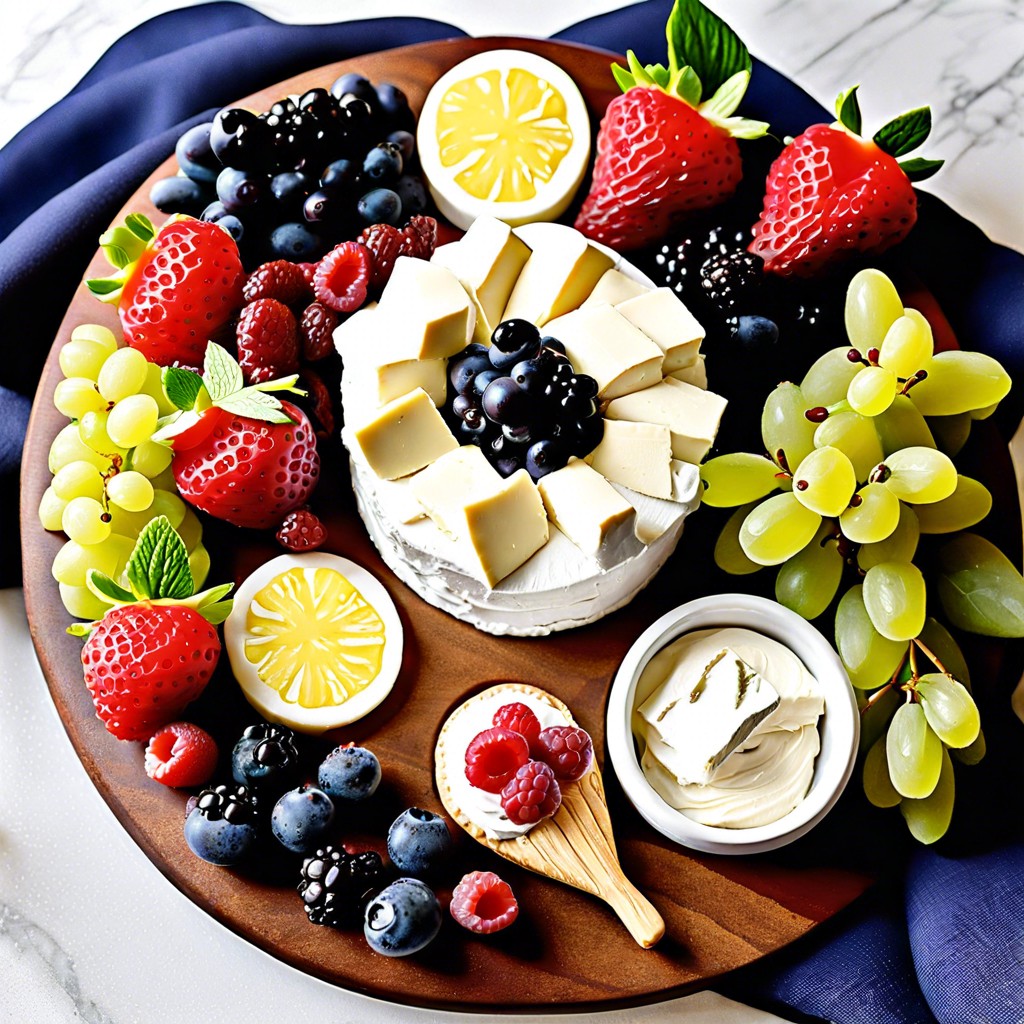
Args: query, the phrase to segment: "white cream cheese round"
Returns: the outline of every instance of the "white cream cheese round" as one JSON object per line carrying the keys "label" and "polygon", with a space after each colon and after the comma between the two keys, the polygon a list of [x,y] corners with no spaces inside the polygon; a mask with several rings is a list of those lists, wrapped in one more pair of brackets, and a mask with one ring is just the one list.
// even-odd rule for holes
{"label": "white cream cheese round", "polygon": [[[820,743],[817,724],[825,704],[819,685],[795,654],[781,643],[750,630],[732,627],[696,631],[682,636],[653,657],[638,680],[632,727],[640,748],[640,764],[649,783],[667,803],[697,822],[714,827],[746,828],[770,824],[795,809],[810,787]],[[673,736],[660,734],[652,722],[682,695],[691,695],[716,655],[725,649],[733,652],[777,690],[779,703],[721,763],[703,784],[679,779],[664,763]]]}

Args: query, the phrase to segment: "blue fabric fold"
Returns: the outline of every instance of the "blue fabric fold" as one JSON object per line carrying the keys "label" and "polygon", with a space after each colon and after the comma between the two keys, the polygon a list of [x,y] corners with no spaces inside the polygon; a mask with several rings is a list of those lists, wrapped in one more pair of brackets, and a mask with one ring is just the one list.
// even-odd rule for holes
{"label": "blue fabric fold", "polygon": [[[217,2],[160,15],[118,40],[66,97],[27,127],[0,152],[0,318],[9,341],[0,370],[0,488],[14,487],[29,406],[47,350],[103,228],[187,128],[244,95],[306,69],[379,49],[462,35],[459,30],[431,20],[399,18],[316,26],[284,26],[240,4]],[[963,848],[916,851],[905,874],[891,869],[873,893],[803,941],[730,979],[730,995],[792,1015],[856,1024],[1003,1023],[1024,1020],[1024,848],[1016,819],[997,840],[980,824]],[[944,310],[966,346],[990,352],[1024,379],[1024,257],[989,242],[982,233],[932,197],[922,196],[920,222],[902,251],[941,300]],[[587,20],[555,37],[617,51],[629,44],[644,61],[662,60],[669,0],[650,1]],[[982,711],[1005,718],[990,738],[990,764],[973,769],[985,783],[969,782],[964,801],[982,824],[994,793],[1005,825],[1024,782],[1011,754],[1020,748],[1021,730],[1002,700]],[[782,75],[757,62],[744,112],[770,121],[780,137],[832,116]],[[820,859],[842,831],[834,814],[819,833],[802,840],[792,855]],[[0,547],[0,585],[17,585],[17,548],[13,520]],[[1018,384],[1001,414],[1007,430],[1019,421],[1024,400]],[[839,812],[854,804],[868,836],[879,815],[849,793]],[[935,259],[935,253],[956,252],[957,260]]]}

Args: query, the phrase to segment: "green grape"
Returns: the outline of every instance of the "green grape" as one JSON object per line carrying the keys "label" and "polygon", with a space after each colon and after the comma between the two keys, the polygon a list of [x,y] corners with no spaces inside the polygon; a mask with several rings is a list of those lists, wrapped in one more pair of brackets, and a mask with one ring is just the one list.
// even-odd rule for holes
{"label": "green grape", "polygon": [[102,472],[106,472],[110,467],[110,462],[87,446],[80,436],[78,424],[71,423],[66,425],[56,436],[51,444],[48,455],[48,466],[50,474],[55,474],[66,465],[76,461],[86,461],[91,463]]}
{"label": "green grape", "polygon": [[871,804],[880,808],[889,808],[897,806],[902,798],[893,786],[889,773],[885,737],[880,737],[870,748],[864,760],[862,778],[865,795]]}
{"label": "green grape", "polygon": [[71,499],[66,505],[62,515],[62,529],[69,538],[83,545],[97,544],[105,540],[111,533],[111,525],[102,506],[96,499],[81,496]]}
{"label": "green grape", "polygon": [[843,346],[827,351],[812,364],[799,385],[804,398],[810,407],[823,406],[832,406],[845,399],[851,381],[861,368],[861,362],[848,359],[851,348]]}
{"label": "green grape", "polygon": [[964,748],[954,749],[951,752],[952,756],[962,763],[970,766],[977,764],[983,759],[987,751],[987,747],[983,730],[979,730],[979,734],[973,743]]}
{"label": "green grape", "polygon": [[132,460],[132,468],[151,479],[155,478],[170,466],[173,459],[173,450],[166,445],[151,441],[146,441],[134,449]]}
{"label": "green grape", "polygon": [[779,487],[778,468],[773,462],[761,456],[745,453],[732,453],[715,458],[700,466],[700,474],[705,486],[702,503],[712,507],[733,507],[758,500]]}
{"label": "green grape", "polygon": [[862,544],[857,553],[858,567],[865,572],[873,566],[885,561],[907,562],[912,561],[917,549],[921,530],[918,523],[918,516],[910,506],[899,502],[899,519],[893,532],[886,538],[878,542]]}
{"label": "green grape", "polygon": [[85,587],[76,587],[60,582],[58,586],[61,599],[67,611],[72,617],[85,620],[100,620],[109,609],[109,605],[101,601],[90,591]]}
{"label": "green grape", "polygon": [[109,435],[108,428],[109,413],[105,410],[88,412],[80,421],[78,427],[79,434],[83,442],[93,451],[106,457],[107,468],[109,468],[111,458],[116,455],[123,459],[127,450],[117,445]]}
{"label": "green grape", "polygon": [[131,348],[121,348],[108,357],[101,368],[97,383],[101,394],[108,402],[117,402],[131,395],[138,394],[147,379],[148,364],[141,352]]}
{"label": "green grape", "polygon": [[865,481],[873,468],[885,457],[872,419],[851,410],[843,410],[832,414],[817,427],[813,438],[817,448],[831,446],[841,450],[852,462],[857,481]]}
{"label": "green grape", "polygon": [[936,354],[926,367],[927,377],[910,391],[909,396],[924,416],[946,416],[983,409],[1000,402],[1010,390],[1011,379],[998,361],[980,352],[957,350],[951,350]]}
{"label": "green grape", "polygon": [[989,636],[1010,637],[1024,636],[1024,579],[1007,557],[989,541],[973,533],[962,532],[940,549],[938,587],[939,597],[950,623],[957,628]]}
{"label": "green grape", "polygon": [[874,689],[889,682],[907,651],[907,644],[890,640],[879,633],[873,625],[865,607],[863,596],[863,585],[857,583],[842,596],[836,611],[835,636],[839,654],[854,686],[860,689]]}
{"label": "green grape", "polygon": [[930,673],[920,676],[917,685],[917,692],[929,724],[941,741],[950,747],[961,748],[968,746],[976,740],[980,727],[980,714],[972,696],[962,684],[940,673]]}
{"label": "green grape", "polygon": [[168,398],[162,383],[162,367],[154,363],[149,363],[146,378],[139,392],[151,396],[157,403],[159,416],[166,416],[176,411],[176,407]]}
{"label": "green grape", "polygon": [[897,395],[891,407],[872,420],[886,457],[895,451],[914,446],[935,448],[936,444],[928,424],[908,396]]}
{"label": "green grape", "polygon": [[922,799],[932,793],[938,782],[941,769],[943,748],[939,739],[928,724],[921,705],[913,702],[906,702],[897,709],[890,724],[886,737],[886,752],[890,778],[894,787],[902,796],[914,799]]}
{"label": "green grape", "polygon": [[142,512],[151,507],[154,497],[154,488],[149,479],[139,472],[131,471],[125,471],[117,474],[107,481],[107,493],[111,501],[127,511],[134,512]]}
{"label": "green grape", "polygon": [[62,529],[62,518],[64,509],[66,505],[66,501],[58,497],[51,486],[46,488],[41,498],[39,508],[39,516],[41,524],[46,531],[58,531]]}
{"label": "green grape", "polygon": [[176,491],[176,482],[172,466],[170,465],[156,475],[150,478],[155,490]]}
{"label": "green grape", "polygon": [[55,387],[53,401],[56,408],[64,415],[72,419],[81,419],[87,412],[106,408],[106,402],[96,389],[95,382],[83,377],[72,377],[61,380]]}
{"label": "green grape", "polygon": [[971,410],[969,414],[972,420],[984,420],[989,418],[996,412],[999,402],[982,408]]}
{"label": "green grape", "polygon": [[968,528],[983,520],[992,508],[992,495],[984,485],[972,478],[959,475],[955,491],[946,498],[933,503],[917,506],[916,511],[922,533],[930,534],[952,533]]}
{"label": "green grape", "polygon": [[210,557],[205,547],[201,543],[189,554],[189,565],[193,578],[195,590],[200,591],[208,575],[210,567]]}
{"label": "green grape", "polygon": [[963,447],[969,437],[973,422],[971,413],[962,413],[952,416],[930,417],[929,425],[938,448],[951,457],[955,457]]}
{"label": "green grape", "polygon": [[834,517],[847,508],[857,484],[854,468],[849,458],[838,448],[827,446],[816,449],[807,455],[794,471],[793,494],[801,504],[822,516]]}
{"label": "green grape", "polygon": [[893,322],[904,314],[903,304],[895,287],[885,274],[875,269],[866,269],[857,273],[851,281],[847,291],[845,306],[845,324],[850,343],[865,353],[872,348],[879,347]]}
{"label": "green grape", "polygon": [[884,481],[885,486],[900,499],[915,504],[927,504],[947,498],[954,493],[957,485],[957,470],[950,458],[937,450],[926,447],[908,447],[887,456],[884,465],[889,472]]}
{"label": "green grape", "polygon": [[801,505],[791,492],[766,498],[747,515],[739,532],[739,542],[745,554],[753,561],[765,565],[776,565],[789,559],[809,543],[818,529],[821,519],[820,515]]}
{"label": "green grape", "polygon": [[62,372],[66,378],[84,378],[95,382],[101,367],[109,352],[100,344],[83,338],[70,340],[61,347],[59,354],[59,364]]}
{"label": "green grape", "polygon": [[906,311],[903,315],[897,318],[889,328],[880,347],[878,361],[880,365],[893,371],[897,377],[905,380],[923,368],[931,358],[933,353],[933,340],[930,324],[916,311]]}
{"label": "green grape", "polygon": [[176,531],[184,544],[188,552],[192,552],[202,539],[202,524],[192,509],[187,508],[184,516]]}
{"label": "green grape", "polygon": [[748,513],[757,506],[755,501],[734,511],[723,527],[716,542],[714,553],[715,564],[721,569],[732,575],[747,575],[760,570],[763,566],[750,560],[744,552],[739,541],[739,532]]}
{"label": "green grape", "polygon": [[870,568],[864,577],[863,592],[864,605],[875,629],[884,636],[895,641],[908,641],[918,636],[924,624],[926,615],[926,589],[924,579],[919,569],[911,563],[893,562],[883,562]]}
{"label": "green grape", "polygon": [[82,587],[86,586],[86,576],[89,570],[94,568],[107,575],[112,575],[117,567],[118,546],[108,543],[116,535],[112,535],[106,541],[92,545],[83,545],[73,540],[67,541],[58,552],[54,559],[51,570],[54,579],[69,586]]}
{"label": "green grape", "polygon": [[188,507],[178,494],[162,489],[155,489],[153,501],[148,513],[148,518],[155,518],[161,515],[166,516],[173,528],[177,529],[184,519]]}
{"label": "green grape", "polygon": [[107,328],[101,325],[93,324],[83,324],[74,328],[71,334],[71,341],[85,340],[97,344],[102,348],[107,356],[113,354],[118,348],[117,340],[114,334]]}
{"label": "green grape", "polygon": [[794,469],[814,448],[815,424],[806,419],[805,413],[809,407],[799,387],[788,381],[777,386],[767,397],[761,419],[762,438],[767,452],[774,458],[778,458],[779,450],[783,451],[789,467]]}
{"label": "green grape", "polygon": [[126,449],[136,447],[149,439],[156,429],[157,421],[159,416],[157,403],[152,397],[142,394],[134,394],[117,401],[108,414],[107,429],[111,438],[118,446]]}
{"label": "green grape", "polygon": [[880,483],[869,483],[857,491],[853,499],[853,504],[839,516],[840,527],[844,535],[851,541],[858,544],[874,544],[885,540],[896,530],[900,519],[900,501]]}
{"label": "green grape", "polygon": [[831,603],[838,589],[844,565],[844,561],[838,550],[831,523],[823,523],[810,543],[781,566],[776,577],[775,586],[776,599],[782,604],[808,620],[813,620],[823,613]]}
{"label": "green grape", "polygon": [[893,714],[905,698],[904,692],[892,687],[882,691],[868,704],[864,691],[859,690],[855,691],[860,707],[861,734],[858,752],[865,755],[879,738],[883,737]]}
{"label": "green grape", "polygon": [[103,476],[93,464],[87,461],[81,460],[67,464],[54,475],[51,486],[55,494],[66,502],[78,496],[86,496],[98,501],[102,498],[104,487]]}
{"label": "green grape", "polygon": [[940,759],[940,771],[938,780],[932,792],[924,799],[905,799],[900,804],[901,812],[912,835],[920,842],[927,845],[935,842],[945,834],[951,821],[955,795],[955,782],[952,762],[947,751],[942,749]]}
{"label": "green grape", "polygon": [[892,403],[896,394],[897,382],[895,373],[884,366],[864,366],[851,382],[847,394],[847,400],[854,411],[866,416],[875,416],[884,412]]}

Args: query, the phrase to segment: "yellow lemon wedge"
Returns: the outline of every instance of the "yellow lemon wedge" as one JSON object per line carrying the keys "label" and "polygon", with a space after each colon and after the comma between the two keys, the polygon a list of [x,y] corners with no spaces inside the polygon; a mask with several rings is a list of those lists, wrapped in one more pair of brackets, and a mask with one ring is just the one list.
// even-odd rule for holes
{"label": "yellow lemon wedge", "polygon": [[591,146],[590,122],[583,96],[569,75],[550,61],[526,51],[496,50],[475,55],[452,68],[435,83],[425,101],[417,130],[417,145],[424,174],[439,210],[455,225],[466,229],[478,216],[493,216],[514,226],[532,221],[556,219],[569,205],[585,174]]}
{"label": "yellow lemon wedge", "polygon": [[256,570],[238,587],[232,611],[225,623],[224,636],[232,670],[247,699],[265,718],[305,733],[317,733],[351,723],[375,709],[391,691],[402,663],[403,631],[394,603],[381,583],[365,569],[339,556],[319,552],[275,557]]}

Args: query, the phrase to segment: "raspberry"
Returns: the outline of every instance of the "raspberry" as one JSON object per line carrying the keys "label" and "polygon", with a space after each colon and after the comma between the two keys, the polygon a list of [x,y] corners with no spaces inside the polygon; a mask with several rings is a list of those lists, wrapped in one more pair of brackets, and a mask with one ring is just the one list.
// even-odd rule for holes
{"label": "raspberry", "polygon": [[299,350],[296,320],[290,309],[277,299],[263,298],[244,306],[236,330],[240,366],[247,384],[263,383],[297,371]]}
{"label": "raspberry", "polygon": [[518,915],[518,903],[509,885],[492,871],[474,871],[465,875],[454,889],[450,906],[451,914],[459,924],[471,931],[480,934],[491,934],[504,928],[513,923]]}
{"label": "raspberry", "polygon": [[174,722],[164,727],[151,738],[145,752],[144,765],[146,773],[151,779],[171,787],[190,787],[202,785],[211,778],[216,767],[218,756],[218,748],[213,738],[203,729],[188,722]]}
{"label": "raspberry", "polygon": [[537,741],[537,747],[540,759],[549,765],[558,779],[564,781],[574,781],[583,776],[590,767],[593,759],[593,750],[591,737],[584,729],[571,726],[552,726],[541,731]]}
{"label": "raspberry", "polygon": [[492,724],[498,727],[503,727],[521,735],[526,739],[532,756],[537,756],[535,748],[538,736],[541,730],[540,722],[532,710],[520,701],[501,706],[493,717]]}
{"label": "raspberry", "polygon": [[338,245],[320,261],[315,272],[313,286],[316,299],[336,312],[352,312],[360,307],[365,300],[372,268],[372,257],[366,247],[357,242],[348,241]]}
{"label": "raspberry", "polygon": [[330,393],[318,374],[309,369],[303,369],[300,384],[308,392],[304,402],[312,417],[320,427],[317,431],[318,436],[328,436],[333,435],[335,427],[334,413]]}
{"label": "raspberry", "polygon": [[339,322],[339,316],[321,302],[312,302],[303,311],[298,327],[303,359],[312,362],[327,358],[334,350],[333,333]]}
{"label": "raspberry", "polygon": [[301,271],[308,287],[309,291],[313,292],[315,272],[318,266],[318,262],[305,262],[295,264]]}
{"label": "raspberry", "polygon": [[243,287],[243,298],[250,303],[261,298],[272,298],[288,305],[297,304],[308,300],[311,289],[303,270],[299,265],[283,260],[276,260],[261,265],[250,274]]}
{"label": "raspberry", "polygon": [[555,814],[561,805],[561,794],[559,785],[551,768],[543,762],[531,760],[519,768],[513,777],[501,791],[501,805],[511,823],[522,825],[532,825]]}
{"label": "raspberry", "polygon": [[428,216],[417,215],[412,217],[402,231],[413,242],[413,250],[407,254],[423,259],[429,260],[433,253],[437,242],[437,233],[438,227],[435,219]]}
{"label": "raspberry", "polygon": [[371,285],[376,290],[383,289],[390,278],[394,263],[399,255],[411,255],[411,239],[395,226],[381,223],[372,225],[364,229],[359,237],[359,242],[365,246],[372,256],[372,268]]}
{"label": "raspberry", "polygon": [[506,728],[493,728],[477,734],[468,746],[465,754],[466,776],[471,785],[489,792],[498,793],[513,777],[517,770],[529,761],[529,747],[524,737]]}
{"label": "raspberry", "polygon": [[320,547],[326,539],[326,530],[317,516],[307,508],[302,508],[288,514],[284,519],[276,535],[277,540],[285,549],[295,552],[303,552],[313,550]]}

